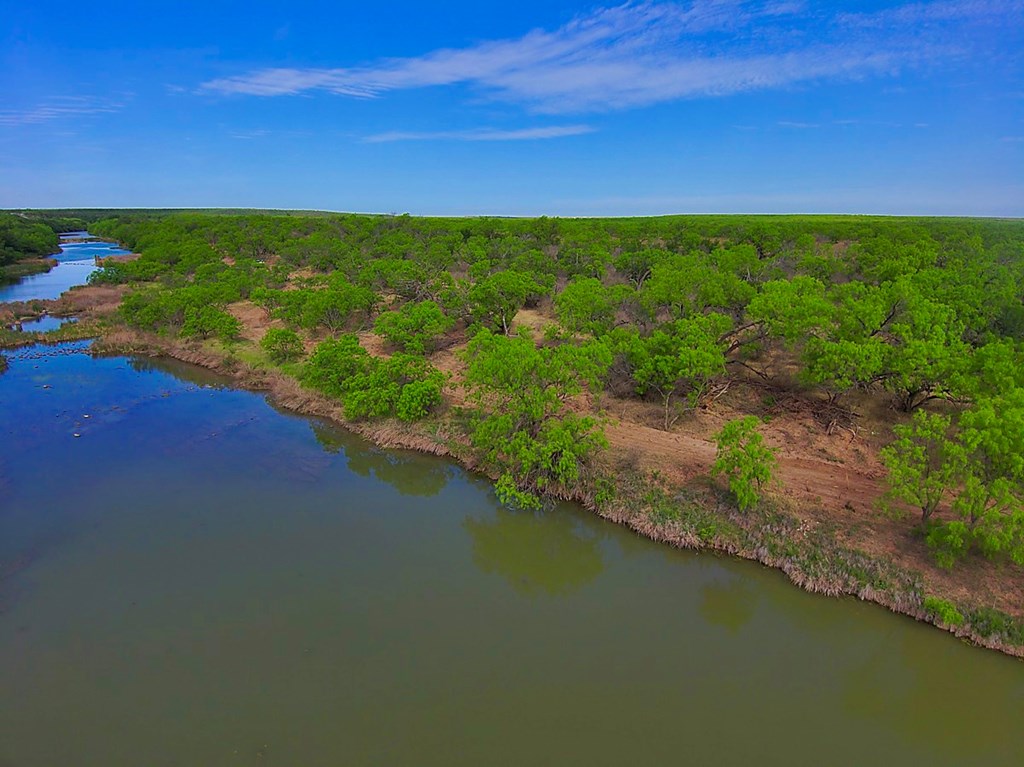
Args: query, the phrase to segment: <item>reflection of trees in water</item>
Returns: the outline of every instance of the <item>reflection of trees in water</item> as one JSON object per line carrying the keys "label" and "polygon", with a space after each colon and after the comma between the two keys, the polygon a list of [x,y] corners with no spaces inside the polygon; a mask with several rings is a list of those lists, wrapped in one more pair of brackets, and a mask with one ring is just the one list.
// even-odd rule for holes
{"label": "reflection of trees in water", "polygon": [[344,453],[349,470],[363,477],[373,477],[391,486],[403,495],[426,497],[437,495],[446,485],[454,472],[454,467],[444,460],[430,456],[424,456],[409,452],[375,448],[330,423],[314,420],[309,423],[317,440],[326,452],[333,454]]}
{"label": "reflection of trees in water", "polygon": [[352,443],[352,438],[345,432],[329,423],[318,420],[310,420],[309,423],[315,438],[325,452],[332,454],[339,454]]}
{"label": "reflection of trees in water", "polygon": [[481,571],[501,575],[518,593],[532,597],[543,595],[556,596],[567,595],[594,580],[605,568],[599,534],[593,530],[584,530],[571,515],[562,510],[520,511],[498,508],[493,521],[467,517],[462,524],[473,539],[474,562]]}
{"label": "reflection of trees in water", "polygon": [[[967,646],[950,637],[938,635],[933,628],[921,626],[901,626],[900,639],[894,630],[885,642],[877,642],[861,662],[851,664],[844,669],[842,694],[843,710],[853,717],[870,721],[921,747],[934,750],[934,755],[958,764],[1019,764],[1024,750],[1024,733],[1021,729],[1021,714],[1024,710],[1024,672],[1018,661],[984,650]],[[886,620],[906,620],[885,616]]]}
{"label": "reflection of trees in water", "polygon": [[347,453],[349,469],[361,476],[368,477],[373,476],[395,488],[400,494],[424,497],[430,497],[438,494],[446,486],[454,471],[454,467],[442,459],[377,449],[350,449]]}
{"label": "reflection of trees in water", "polygon": [[732,634],[738,633],[751,619],[754,613],[758,597],[753,585],[747,578],[733,576],[724,581],[712,580],[701,587],[700,613],[707,622],[725,629]]}
{"label": "reflection of trees in water", "polygon": [[230,388],[230,381],[223,377],[201,367],[170,358],[131,356],[126,359],[133,370],[140,373],[148,373],[157,372],[167,374],[180,381],[200,386],[221,389]]}

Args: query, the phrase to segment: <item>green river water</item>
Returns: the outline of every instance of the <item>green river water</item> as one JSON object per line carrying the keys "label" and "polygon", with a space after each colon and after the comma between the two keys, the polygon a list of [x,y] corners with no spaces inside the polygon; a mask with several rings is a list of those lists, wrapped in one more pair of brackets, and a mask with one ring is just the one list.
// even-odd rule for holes
{"label": "green river water", "polygon": [[501,508],[488,483],[441,459],[378,449],[320,421],[279,413],[257,394],[234,390],[203,372],[183,365],[121,358],[92,359],[81,343],[8,352],[10,368],[0,379],[0,759],[1,767],[218,765],[1023,765],[1024,664],[865,603],[808,595],[761,566],[658,546],[568,504],[531,514]]}

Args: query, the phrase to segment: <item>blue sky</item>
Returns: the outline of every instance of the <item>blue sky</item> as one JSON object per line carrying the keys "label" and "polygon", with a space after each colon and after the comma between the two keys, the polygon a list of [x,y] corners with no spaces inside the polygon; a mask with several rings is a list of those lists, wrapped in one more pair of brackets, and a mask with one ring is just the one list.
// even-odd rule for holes
{"label": "blue sky", "polygon": [[574,3],[555,0],[508,3],[290,3],[161,2],[56,3],[38,0],[0,5],[0,207],[272,207],[425,214],[640,215],[682,212],[824,212],[1024,216],[1024,0],[940,0],[908,3],[697,0],[693,2]]}

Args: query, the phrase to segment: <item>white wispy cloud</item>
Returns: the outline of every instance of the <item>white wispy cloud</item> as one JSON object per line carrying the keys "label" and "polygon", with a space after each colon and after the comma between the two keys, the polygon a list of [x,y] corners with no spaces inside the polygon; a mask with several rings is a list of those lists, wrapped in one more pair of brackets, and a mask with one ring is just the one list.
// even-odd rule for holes
{"label": "white wispy cloud", "polygon": [[882,28],[894,25],[904,25],[971,20],[1001,20],[1024,11],[1024,3],[1019,0],[948,0],[937,2],[918,2],[871,13],[841,14],[836,18],[841,24],[871,28]]}
{"label": "white wispy cloud", "polygon": [[123,107],[123,103],[97,99],[85,96],[57,98],[22,108],[0,109],[0,126],[20,126],[35,125],[64,118],[117,112]]}
{"label": "white wispy cloud", "polygon": [[368,143],[378,143],[404,141],[451,140],[460,141],[518,141],[552,139],[580,135],[593,132],[594,128],[587,125],[568,125],[515,129],[496,129],[488,128],[452,131],[415,132],[405,131],[392,131],[366,136],[363,140]]}
{"label": "white wispy cloud", "polygon": [[[556,113],[607,111],[700,96],[716,96],[832,78],[856,78],[895,70],[924,61],[938,61],[953,52],[948,35],[932,33],[945,25],[1003,22],[1021,9],[1022,0],[972,0],[916,3],[873,14],[829,15],[805,9],[804,3],[731,0],[697,0],[693,2],[632,2],[582,15],[553,31],[534,30],[518,38],[488,41],[460,49],[440,49],[418,57],[385,59],[352,68],[266,68],[203,83],[202,91],[274,97],[320,90],[354,98],[375,98],[396,90],[467,84],[492,98],[522,104],[537,112]],[[793,34],[810,27],[814,34]]]}

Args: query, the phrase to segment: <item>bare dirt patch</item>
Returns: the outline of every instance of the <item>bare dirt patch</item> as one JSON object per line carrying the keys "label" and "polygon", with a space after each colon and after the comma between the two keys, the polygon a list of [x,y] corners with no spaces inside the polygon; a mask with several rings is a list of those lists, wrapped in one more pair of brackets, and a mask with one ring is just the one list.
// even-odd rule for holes
{"label": "bare dirt patch", "polygon": [[96,257],[96,264],[101,267],[110,264],[131,262],[140,258],[142,254],[136,253],[130,253],[128,254],[121,254],[104,257]]}
{"label": "bare dirt patch", "polygon": [[242,301],[227,305],[226,310],[239,321],[242,327],[241,337],[254,343],[258,343],[263,337],[268,329],[272,327],[286,327],[282,320],[274,320],[264,308],[250,301]]}

